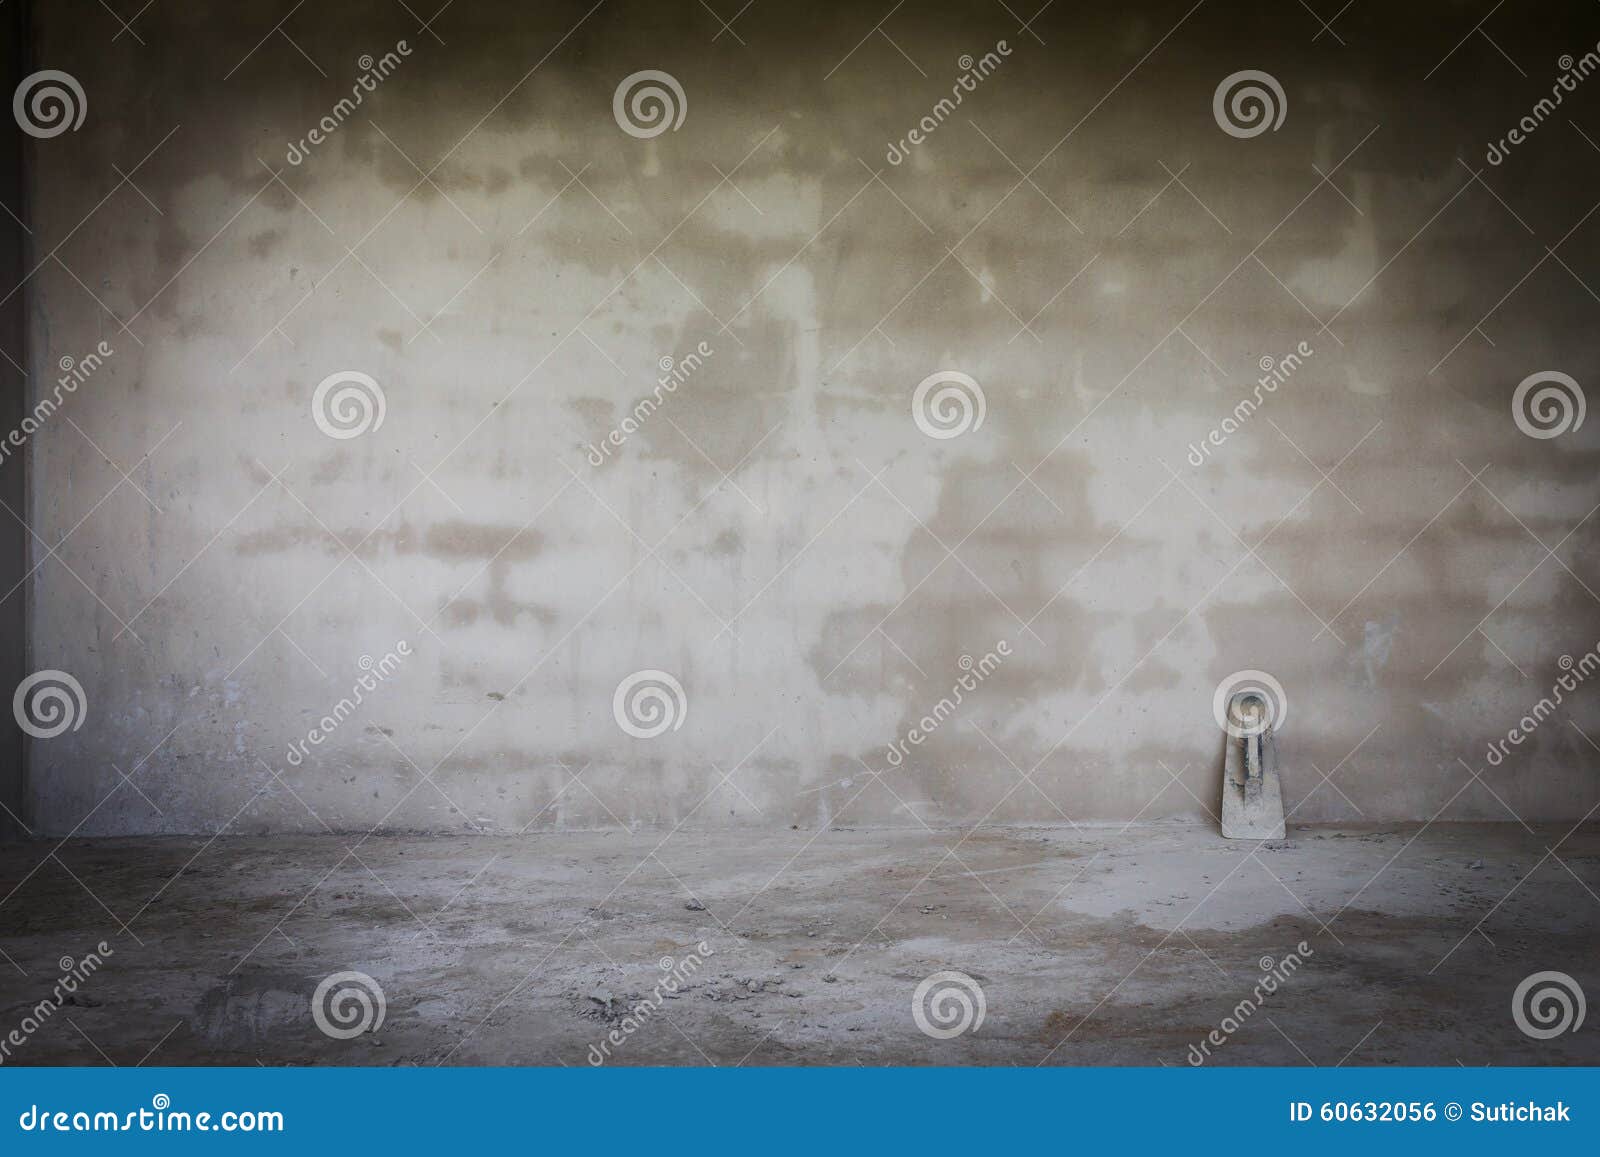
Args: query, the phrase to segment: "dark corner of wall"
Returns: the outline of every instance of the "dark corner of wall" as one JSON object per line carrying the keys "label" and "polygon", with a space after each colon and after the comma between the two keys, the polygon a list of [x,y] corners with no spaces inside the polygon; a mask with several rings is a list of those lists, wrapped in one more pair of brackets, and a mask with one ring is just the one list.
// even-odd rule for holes
{"label": "dark corner of wall", "polygon": [[[24,176],[24,136],[13,116],[0,117],[0,201],[6,208],[0,215],[0,278],[11,291],[0,306],[0,376],[0,436],[19,427],[29,395],[27,377],[17,367],[26,365],[26,291],[16,291],[24,276],[29,241],[20,221],[29,218]],[[27,456],[18,454],[0,461],[0,499],[17,517],[0,514],[0,591],[11,592],[0,603],[0,698],[7,700],[26,674],[27,532],[18,519],[27,517]],[[22,838],[26,833],[26,739],[9,709],[0,715],[0,841]],[[29,0],[17,0],[0,8],[0,79],[8,105],[25,73],[29,57]]]}

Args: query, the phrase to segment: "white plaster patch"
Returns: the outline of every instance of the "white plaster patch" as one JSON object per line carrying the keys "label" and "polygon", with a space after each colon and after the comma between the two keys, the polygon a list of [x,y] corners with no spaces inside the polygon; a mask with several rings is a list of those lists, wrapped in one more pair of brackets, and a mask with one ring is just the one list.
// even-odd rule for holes
{"label": "white plaster patch", "polygon": [[1368,621],[1364,624],[1363,633],[1362,655],[1368,684],[1374,687],[1377,683],[1377,673],[1388,664],[1391,653],[1396,627],[1393,621],[1385,623]]}

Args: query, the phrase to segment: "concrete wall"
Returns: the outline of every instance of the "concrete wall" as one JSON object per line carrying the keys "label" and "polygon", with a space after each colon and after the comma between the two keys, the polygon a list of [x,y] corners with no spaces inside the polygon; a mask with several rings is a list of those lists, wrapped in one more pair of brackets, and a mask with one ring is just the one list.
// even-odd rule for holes
{"label": "concrete wall", "polygon": [[[92,0],[36,6],[36,64],[73,73],[89,101],[83,128],[33,145],[34,246],[49,258],[28,282],[30,371],[36,393],[103,342],[113,351],[28,445],[35,478],[29,520],[50,544],[31,597],[34,666],[71,672],[86,689],[84,726],[35,745],[30,807],[40,831],[94,833],[613,825],[1006,822],[1192,817],[1215,805],[1221,755],[1212,691],[1234,671],[1270,671],[1289,698],[1281,740],[1291,821],[1580,817],[1595,803],[1600,690],[1583,686],[1493,767],[1485,754],[1600,637],[1595,419],[1553,440],[1527,437],[1512,419],[1513,390],[1538,370],[1595,382],[1600,80],[1588,80],[1496,168],[1483,157],[1600,35],[1592,6],[1499,16],[1473,35],[1483,5],[1353,6],[1327,31],[1299,4],[1150,3],[1092,12],[1052,4],[1028,30],[999,3],[878,7],[754,3],[727,29],[700,3],[453,4],[429,28],[394,3],[149,5],[128,32]],[[645,68],[670,72],[687,96],[682,127],[647,140],[622,131],[612,111],[618,82]],[[1244,68],[1270,72],[1286,95],[1282,127],[1247,139],[1222,131],[1212,109],[1218,82]],[[938,370],[970,374],[985,395],[983,424],[956,438],[930,438],[912,417],[915,387]],[[646,740],[618,727],[612,695],[631,672],[671,673],[688,699],[681,726]],[[370,375],[385,396],[382,426],[338,440],[312,418],[318,383],[343,370]],[[1001,663],[896,767],[887,754],[990,651]],[[1301,342],[1304,363],[1195,466],[1190,453]],[[597,445],[701,342],[704,362],[608,456]],[[394,669],[296,765],[289,752],[390,651]],[[321,144],[306,136],[400,40],[410,51]],[[999,63],[948,115],[936,105],[991,50]],[[926,116],[935,127],[895,165],[886,156]]]}
{"label": "concrete wall", "polygon": [[[26,317],[24,292],[17,288],[27,270],[27,236],[22,223],[29,211],[23,200],[23,134],[14,120],[0,122],[0,210],[0,277],[9,292],[0,309],[0,428],[14,429],[23,418],[29,386],[24,374]],[[13,688],[27,676],[25,630],[27,606],[28,533],[22,521],[26,506],[26,457],[17,454],[0,466],[0,573],[0,688]],[[0,840],[26,835],[25,734],[12,718],[0,716]],[[15,6],[0,12],[0,81],[7,92],[24,76],[28,42],[26,6]]]}

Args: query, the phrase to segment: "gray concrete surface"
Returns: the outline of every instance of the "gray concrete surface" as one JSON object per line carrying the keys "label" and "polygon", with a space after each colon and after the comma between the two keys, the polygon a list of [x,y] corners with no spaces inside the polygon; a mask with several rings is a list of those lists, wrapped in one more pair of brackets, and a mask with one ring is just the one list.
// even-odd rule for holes
{"label": "gray concrete surface", "polygon": [[[1201,818],[1221,765],[1211,692],[1234,671],[1264,668],[1286,688],[1285,789],[1298,821],[1580,819],[1597,803],[1594,690],[1572,697],[1494,767],[1485,755],[1597,641],[1597,422],[1539,441],[1512,421],[1513,389],[1538,370],[1595,381],[1596,177],[1600,84],[1582,86],[1497,168],[1484,155],[1548,88],[1559,58],[1600,40],[1592,6],[1553,6],[1536,21],[1463,3],[1350,6],[1327,32],[1302,4],[1152,2],[1092,11],[1058,2],[1026,29],[998,3],[750,5],[728,31],[699,3],[454,3],[437,16],[388,1],[146,6],[129,33],[95,0],[33,5],[32,61],[79,77],[89,105],[81,130],[31,144],[27,363],[37,392],[103,340],[115,351],[31,444],[32,664],[71,672],[86,690],[83,728],[35,745],[26,819],[37,834],[212,834],[268,786],[230,832],[580,829],[689,822],[782,831],[794,824]],[[612,693],[633,671],[669,671],[688,699],[681,728],[641,741],[615,725]],[[1249,140],[1221,131],[1212,104],[1221,79],[1250,67],[1270,71],[1286,93],[1282,127]],[[370,374],[386,395],[384,424],[348,441],[326,437],[311,417],[316,386],[342,370]],[[929,438],[912,419],[916,385],[945,369],[971,374],[985,393],[984,424],[955,439]],[[645,68],[671,72],[687,96],[682,127],[646,141],[612,116],[617,84]],[[898,766],[886,754],[1001,640],[1012,656]],[[402,639],[413,655],[298,766],[289,751]],[[1301,342],[1313,352],[1241,427],[1191,465],[1190,452]],[[702,341],[714,352],[598,467],[589,454]],[[898,166],[887,154],[1001,40],[1008,54]],[[289,153],[400,40],[410,53],[296,165]],[[870,770],[894,789],[855,797]]]}
{"label": "gray concrete surface", "polygon": [[[29,674],[26,631],[28,604],[23,588],[28,567],[28,533],[21,519],[27,505],[25,457],[13,456],[0,465],[0,508],[16,515],[0,513],[0,618],[0,688],[13,688]],[[22,369],[28,323],[25,293],[13,291],[0,305],[0,349],[8,352],[0,361],[0,428],[14,429],[21,420],[29,399],[29,384]],[[25,735],[12,717],[0,715],[0,841],[24,835],[18,820],[29,806],[25,782]],[[24,201],[23,133],[15,121],[0,120],[0,202],[20,217],[29,211]],[[25,73],[26,6],[18,5],[0,14],[0,83],[5,91],[12,91]],[[0,222],[0,278],[9,286],[20,285],[28,269],[26,235],[8,219]]]}
{"label": "gray concrete surface", "polygon": [[[71,841],[47,861],[48,844],[0,850],[0,882],[28,881],[5,905],[7,961],[0,961],[0,1029],[9,1030],[48,994],[65,956],[78,963],[104,938],[112,955],[14,1055],[10,1063],[584,1064],[612,1030],[624,1036],[605,1064],[1191,1064],[1191,1050],[1235,1015],[1242,1019],[1204,1064],[1597,1064],[1600,1055],[1593,1008],[1584,1028],[1539,1041],[1517,1029],[1512,996],[1527,976],[1555,969],[1600,992],[1600,828],[1463,825],[1292,829],[1283,844],[1230,843],[1186,824],[1127,828],[1022,827],[984,831],[795,830],[749,839],[728,830],[533,834],[525,838],[303,837]],[[333,1040],[316,1028],[310,998],[323,978],[356,969],[383,990],[387,1014],[377,1032]],[[918,1031],[911,998],[924,978],[951,969],[966,973],[984,993],[983,1023],[947,1040]],[[694,953],[706,951],[679,991],[624,1034],[627,1012]],[[1239,1010],[1268,970],[1283,970],[1291,953],[1300,963],[1255,1009]]]}

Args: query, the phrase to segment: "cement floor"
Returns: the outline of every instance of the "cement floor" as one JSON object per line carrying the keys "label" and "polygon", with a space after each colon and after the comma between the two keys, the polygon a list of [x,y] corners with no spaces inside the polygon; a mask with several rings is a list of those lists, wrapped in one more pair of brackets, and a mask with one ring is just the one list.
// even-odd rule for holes
{"label": "cement floor", "polygon": [[[1230,844],[1203,827],[1012,828],[963,833],[878,830],[563,833],[515,838],[388,836],[95,840],[0,847],[0,1037],[35,1015],[66,967],[107,942],[105,963],[3,1059],[9,1064],[587,1064],[612,1032],[608,1064],[1184,1064],[1215,1029],[1209,1064],[1600,1064],[1600,1012],[1579,1030],[1541,1041],[1523,1033],[1512,1016],[1513,991],[1531,973],[1560,970],[1600,997],[1600,829],[1503,824],[1294,830],[1283,844]],[[386,994],[382,1027],[346,1040],[324,1035],[310,1013],[314,988],[345,969],[370,974]],[[932,973],[964,971],[983,991],[983,1023],[949,1040],[927,1035],[912,1017],[913,991]],[[1269,970],[1281,974],[1303,940],[1298,968],[1255,1008],[1239,1009]],[[684,982],[652,1003],[665,958]],[[657,1005],[636,1024],[626,1009],[642,1000]]]}

